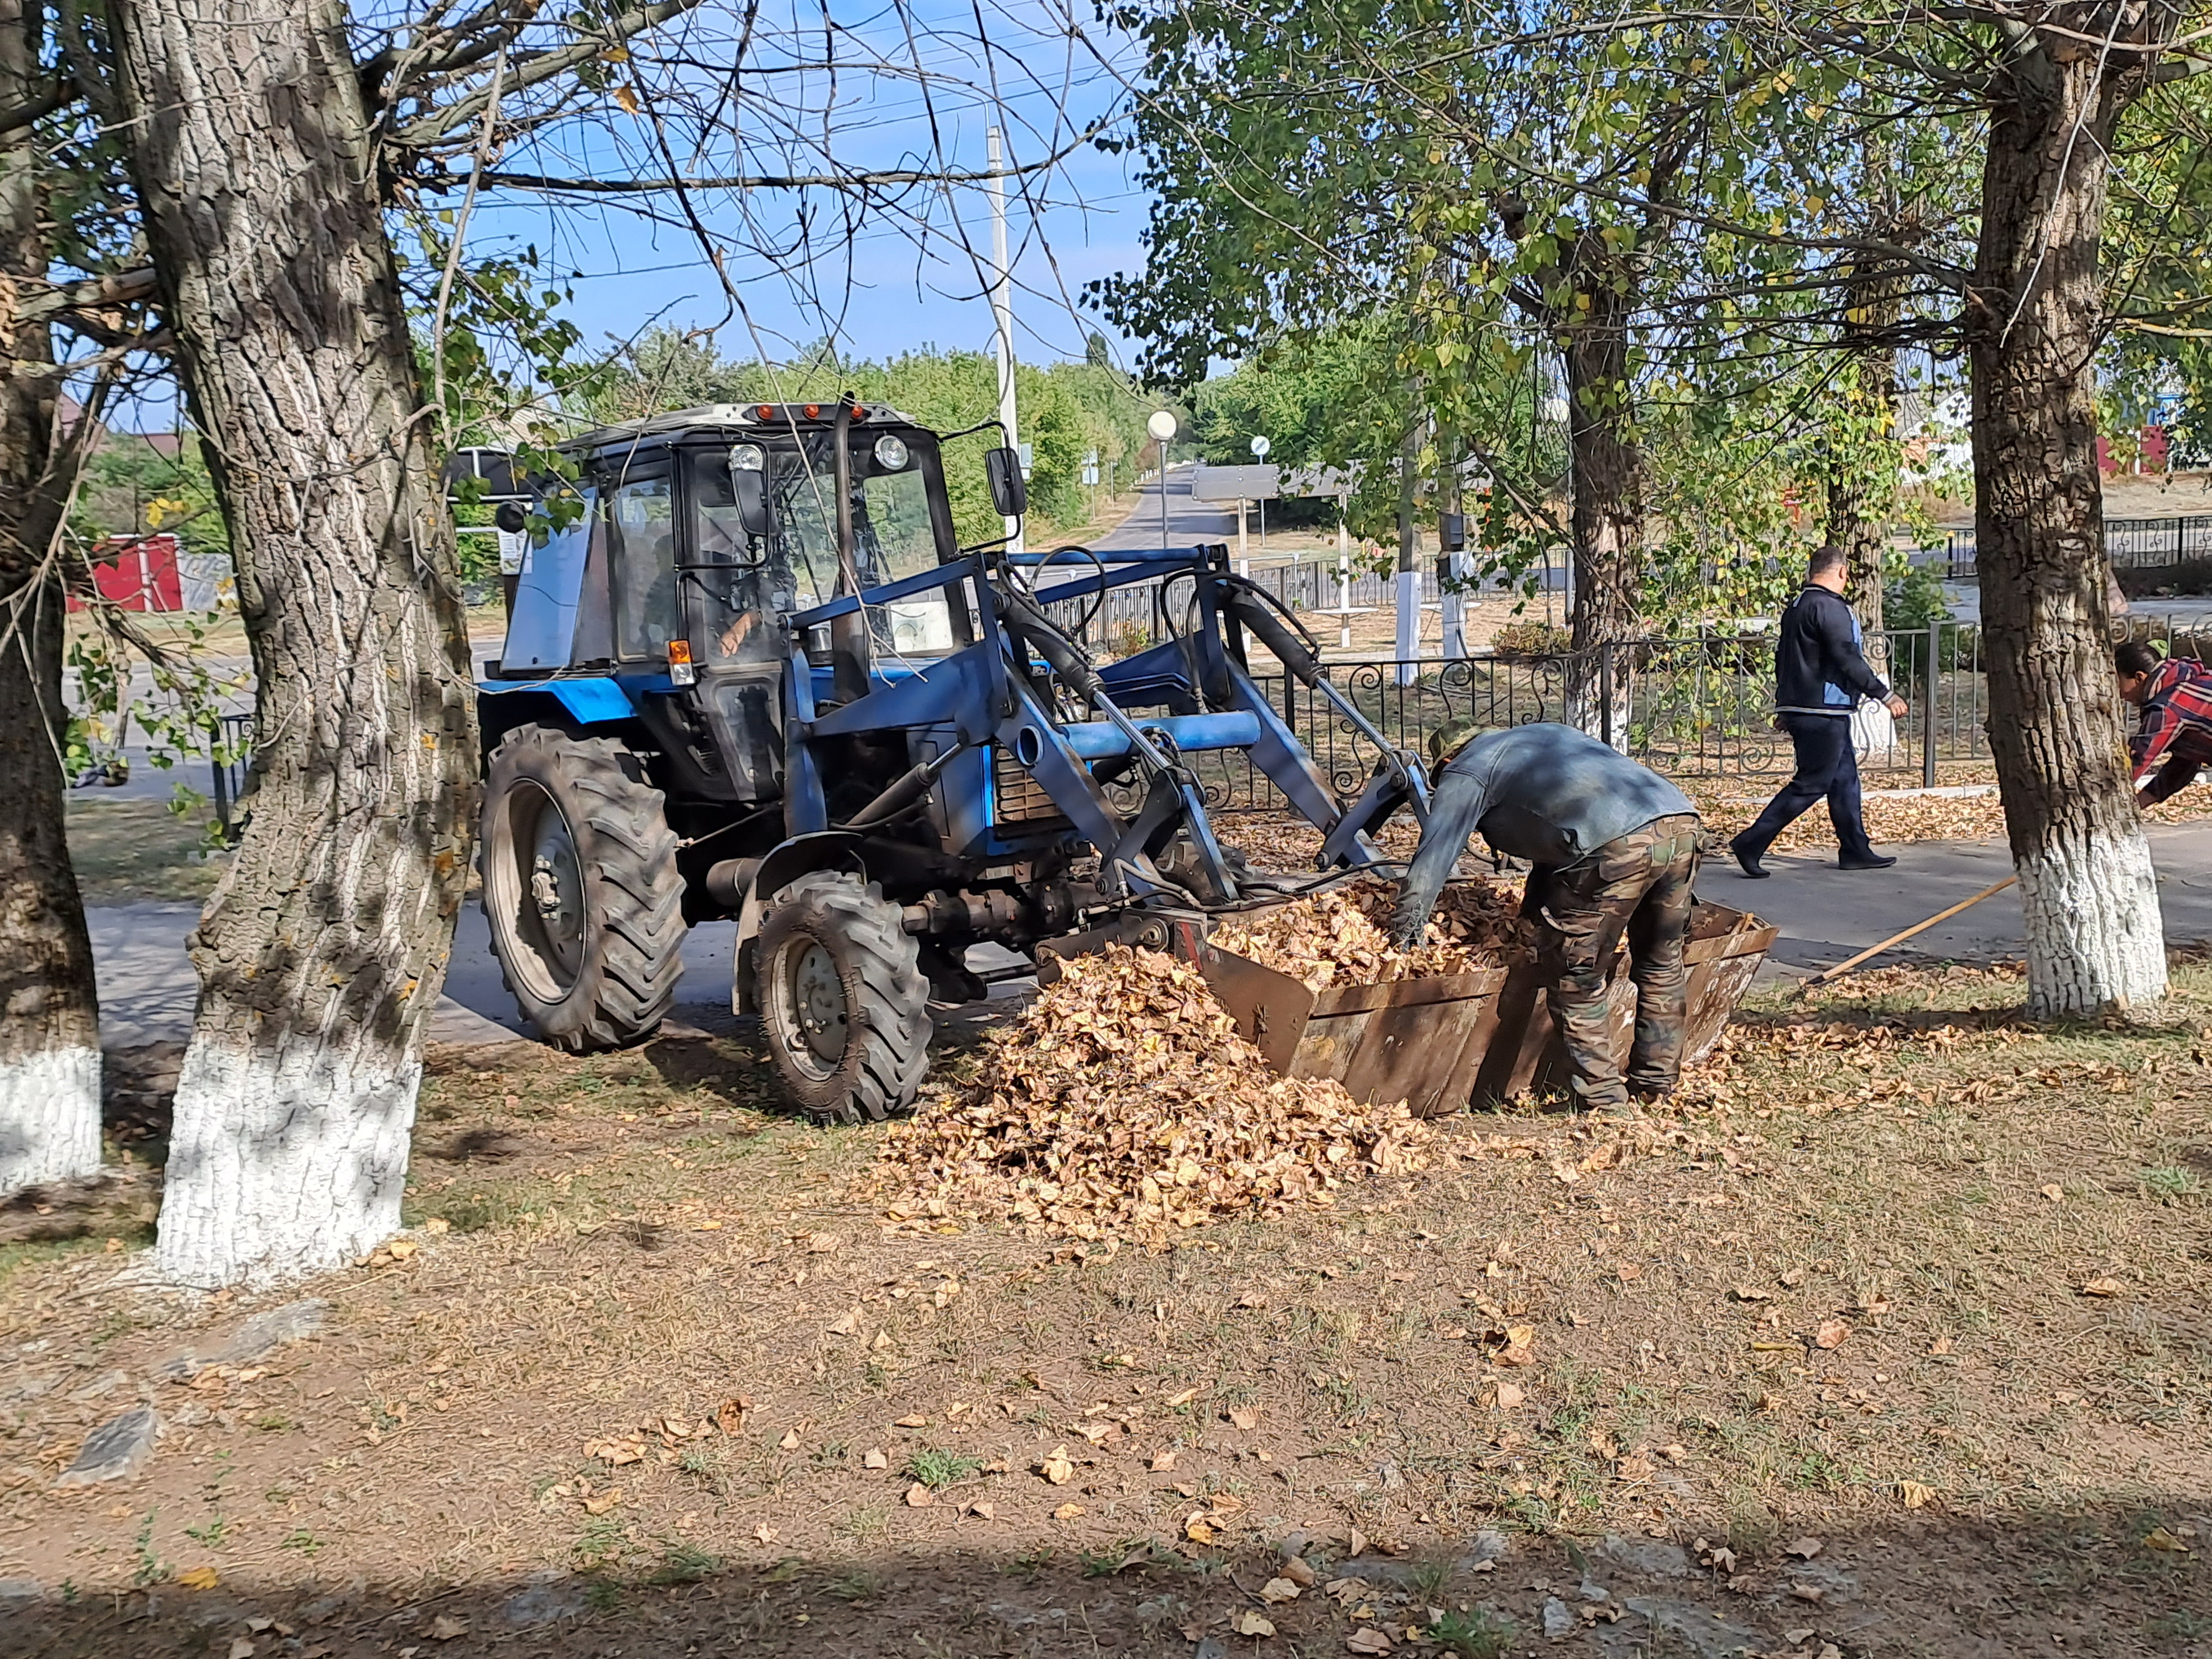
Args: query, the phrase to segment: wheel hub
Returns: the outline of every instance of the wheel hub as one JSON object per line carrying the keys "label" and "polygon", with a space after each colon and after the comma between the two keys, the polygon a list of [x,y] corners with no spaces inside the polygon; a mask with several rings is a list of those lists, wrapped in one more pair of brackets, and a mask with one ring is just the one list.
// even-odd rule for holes
{"label": "wheel hub", "polygon": [[832,1067],[842,1060],[847,1043],[848,1018],[844,986],[834,957],[820,943],[806,939],[789,957],[790,1006],[795,1029],[791,1034],[794,1053],[802,1046],[818,1060]]}
{"label": "wheel hub", "polygon": [[585,916],[580,866],[570,829],[557,806],[549,800],[539,813],[527,872],[529,902],[536,912],[538,928],[551,956],[565,973],[573,975],[581,963]]}

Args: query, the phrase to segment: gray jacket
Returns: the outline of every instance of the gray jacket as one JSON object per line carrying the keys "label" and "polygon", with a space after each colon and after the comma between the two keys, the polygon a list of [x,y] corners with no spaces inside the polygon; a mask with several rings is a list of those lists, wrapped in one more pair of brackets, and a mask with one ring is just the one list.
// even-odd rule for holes
{"label": "gray jacket", "polygon": [[1539,722],[1485,734],[1468,744],[1445,766],[1437,785],[1428,823],[1406,879],[1393,921],[1394,937],[1417,936],[1472,836],[1479,831],[1493,848],[1553,870],[1574,866],[1613,840],[1663,817],[1696,813],[1693,805],[1674,784],[1574,727]]}

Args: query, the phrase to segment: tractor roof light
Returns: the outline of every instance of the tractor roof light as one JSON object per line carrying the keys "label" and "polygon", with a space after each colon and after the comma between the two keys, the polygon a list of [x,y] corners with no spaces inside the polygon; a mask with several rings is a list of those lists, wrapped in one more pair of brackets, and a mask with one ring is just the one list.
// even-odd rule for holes
{"label": "tractor roof light", "polygon": [[804,406],[802,412],[805,417],[810,421],[820,419],[821,405],[810,404]]}

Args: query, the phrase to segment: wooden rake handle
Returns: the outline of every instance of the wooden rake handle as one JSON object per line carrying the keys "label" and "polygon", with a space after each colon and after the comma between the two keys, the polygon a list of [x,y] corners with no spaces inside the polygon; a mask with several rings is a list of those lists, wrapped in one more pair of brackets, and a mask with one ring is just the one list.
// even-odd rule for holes
{"label": "wooden rake handle", "polygon": [[1799,987],[1796,994],[1802,997],[1814,987],[1840,976],[1881,952],[2015,884],[2017,874],[2008,876],[1966,898],[1901,931],[1837,964],[1807,979]]}

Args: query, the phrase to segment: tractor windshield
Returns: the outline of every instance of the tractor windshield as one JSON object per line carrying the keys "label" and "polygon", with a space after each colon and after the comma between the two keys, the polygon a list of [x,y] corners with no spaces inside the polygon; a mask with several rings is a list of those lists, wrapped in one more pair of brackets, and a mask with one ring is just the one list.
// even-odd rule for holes
{"label": "tractor windshield", "polygon": [[[741,527],[729,471],[729,452],[715,449],[692,452],[689,494],[697,561],[694,576],[710,611],[699,647],[708,662],[768,662],[785,649],[781,619],[835,597],[838,591],[834,434],[819,430],[763,444],[773,534],[752,538]],[[942,558],[933,501],[943,491],[938,453],[927,438],[863,428],[852,432],[852,514],[856,561],[863,586],[874,586],[935,567]],[[934,655],[954,649],[957,644],[945,595],[933,592],[869,610],[878,650],[890,655]]]}
{"label": "tractor windshield", "polygon": [[[863,586],[878,586],[933,568],[942,561],[932,495],[943,489],[936,451],[904,435],[862,428],[851,434],[853,528],[856,563]],[[836,592],[838,571],[833,434],[807,434],[799,448],[775,453],[774,500],[794,569],[805,568],[824,599]],[[939,590],[870,609],[871,630],[878,648],[895,655],[940,653],[955,648],[956,641],[946,596]]]}

